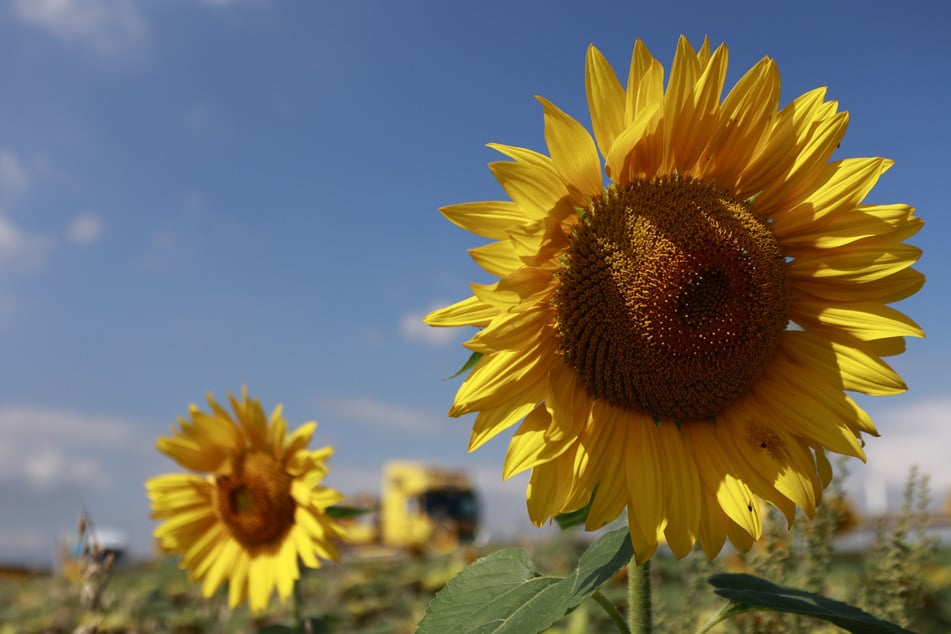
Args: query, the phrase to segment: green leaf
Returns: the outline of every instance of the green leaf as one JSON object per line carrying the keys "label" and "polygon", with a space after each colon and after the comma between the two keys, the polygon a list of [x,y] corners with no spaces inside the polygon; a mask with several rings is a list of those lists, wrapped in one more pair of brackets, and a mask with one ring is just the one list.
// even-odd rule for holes
{"label": "green leaf", "polygon": [[418,626],[417,634],[455,632],[503,632],[507,621],[543,589],[558,582],[557,578],[539,576],[525,552],[520,549],[510,548],[498,551],[476,561],[451,580],[432,600]]}
{"label": "green leaf", "polygon": [[326,515],[334,519],[346,519],[360,516],[371,512],[371,509],[336,505],[327,507],[325,511]]}
{"label": "green leaf", "polygon": [[574,608],[597,591],[602,585],[613,577],[630,562],[634,554],[629,532],[626,527],[608,533],[597,540],[583,553],[575,570],[560,583],[571,589],[566,598],[567,611]]}
{"label": "green leaf", "polygon": [[724,573],[711,576],[708,581],[715,589],[716,594],[722,596],[739,605],[739,611],[745,609],[762,609],[806,615],[828,621],[850,632],[866,634],[879,634],[912,633],[897,625],[874,617],[859,609],[839,601],[797,589],[777,585],[767,580],[746,574],[729,574]]}
{"label": "green leaf", "polygon": [[446,378],[445,380],[450,380],[458,377],[474,367],[482,357],[484,353],[476,352],[472,352],[465,364],[456,372],[452,375]]}
{"label": "green leaf", "polygon": [[588,503],[584,507],[572,512],[556,515],[554,518],[561,530],[565,530],[574,526],[581,525],[585,523],[596,494],[599,483],[595,485]]}
{"label": "green leaf", "polygon": [[430,604],[417,630],[419,634],[451,632],[487,634],[538,632],[546,630],[589,597],[629,562],[633,554],[628,530],[622,529],[607,534],[591,545],[581,557],[577,568],[564,579],[539,576],[524,551],[517,549],[507,549],[480,559],[450,581]]}

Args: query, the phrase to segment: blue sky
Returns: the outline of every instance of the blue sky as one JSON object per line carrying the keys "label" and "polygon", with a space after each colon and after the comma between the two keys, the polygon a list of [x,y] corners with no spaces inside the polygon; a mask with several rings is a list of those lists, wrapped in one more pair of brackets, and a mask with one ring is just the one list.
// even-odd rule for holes
{"label": "blue sky", "polygon": [[497,158],[484,144],[494,141],[544,150],[541,108],[532,95],[541,94],[588,125],[584,88],[584,51],[594,42],[625,78],[634,38],[640,37],[668,69],[679,33],[699,44],[705,34],[730,46],[729,86],[764,54],[777,60],[783,79],[783,103],[819,85],[852,116],[839,156],[886,156],[897,161],[868,200],[914,204],[928,224],[912,241],[926,250],[919,267],[930,279],[922,292],[899,305],[928,331],[893,363],[912,388],[901,398],[863,399],[884,435],[870,441],[868,466],[852,465],[851,486],[858,498],[885,485],[896,491],[913,463],[931,474],[936,498],[951,488],[948,378],[948,235],[949,81],[951,5],[940,3],[798,2],[767,7],[761,3],[531,2],[320,2],[260,0],[2,0],[0,8],[0,504],[0,559],[43,559],[84,506],[98,523],[124,528],[138,552],[148,552],[150,525],[142,481],[175,467],[153,450],[155,438],[209,390],[219,397],[244,385],[269,409],[281,401],[291,424],[319,420],[315,444],[337,447],[327,484],[348,492],[373,491],[383,460],[416,458],[469,469],[484,492],[489,521],[497,536],[525,528],[524,477],[501,483],[502,439],[467,456],[469,421],[445,417],[458,382],[442,380],[464,362],[463,333],[427,329],[418,321],[428,309],[463,298],[471,281],[488,281],[465,254],[480,241],[441,218],[440,205],[503,196],[485,164]]}

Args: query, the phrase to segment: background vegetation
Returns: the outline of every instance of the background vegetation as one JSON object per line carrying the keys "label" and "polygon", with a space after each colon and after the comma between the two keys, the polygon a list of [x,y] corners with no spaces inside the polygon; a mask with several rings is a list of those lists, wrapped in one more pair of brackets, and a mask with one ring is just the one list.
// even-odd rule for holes
{"label": "background vegetation", "polygon": [[[858,520],[842,493],[841,482],[834,482],[815,520],[798,519],[789,532],[779,514],[768,514],[765,536],[745,555],[726,552],[711,563],[699,551],[679,562],[661,555],[654,559],[656,631],[661,632],[693,632],[724,603],[711,592],[704,579],[718,571],[743,571],[851,603],[872,614],[924,634],[951,632],[951,548],[941,548],[927,532],[929,499],[927,479],[912,471],[906,488],[902,513],[877,527],[874,545],[858,553],[833,550],[834,539],[855,529]],[[0,634],[79,632],[140,633],[165,632],[182,634],[255,632],[292,621],[292,607],[273,602],[271,612],[254,620],[246,609],[228,610],[225,591],[203,600],[199,586],[188,581],[171,556],[153,561],[129,566],[116,566],[102,594],[100,610],[91,610],[80,601],[81,585],[60,575],[0,579]],[[304,617],[314,617],[315,632],[412,632],[433,595],[473,558],[500,547],[494,545],[441,555],[417,555],[365,549],[349,551],[341,563],[304,573],[300,586]],[[837,631],[834,627],[799,617],[756,611],[735,618],[712,631],[739,634]],[[524,545],[542,572],[562,575],[573,568],[587,543],[578,532],[566,532],[553,541]],[[575,634],[613,631],[601,607],[588,600],[551,631]],[[621,575],[604,587],[604,594],[619,606],[626,604],[626,579]]]}

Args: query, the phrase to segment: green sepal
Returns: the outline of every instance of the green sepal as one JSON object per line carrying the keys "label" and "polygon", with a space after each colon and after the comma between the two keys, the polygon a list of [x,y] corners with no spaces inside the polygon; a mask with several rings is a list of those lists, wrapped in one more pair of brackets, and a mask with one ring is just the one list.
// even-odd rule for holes
{"label": "green sepal", "polygon": [[588,503],[578,510],[557,515],[554,518],[562,531],[575,526],[583,525],[586,521],[598,489],[599,483],[594,488]]}
{"label": "green sepal", "polygon": [[465,373],[474,367],[482,357],[484,353],[478,352],[472,352],[469,358],[461,368],[453,374],[444,380],[451,380]]}

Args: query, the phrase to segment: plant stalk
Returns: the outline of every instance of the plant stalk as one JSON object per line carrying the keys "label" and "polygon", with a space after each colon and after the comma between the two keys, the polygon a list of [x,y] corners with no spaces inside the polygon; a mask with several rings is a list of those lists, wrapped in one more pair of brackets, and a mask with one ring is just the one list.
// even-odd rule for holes
{"label": "plant stalk", "polygon": [[302,625],[301,612],[302,597],[300,587],[300,579],[295,581],[293,586],[292,599],[292,624],[295,629],[299,631]]}
{"label": "plant stalk", "polygon": [[615,605],[599,590],[591,596],[605,611],[611,619],[620,634],[631,634],[630,630],[622,615],[617,609]]}
{"label": "plant stalk", "polygon": [[630,630],[632,634],[653,634],[651,587],[651,561],[649,560],[639,567],[633,557],[629,565],[629,612]]}

